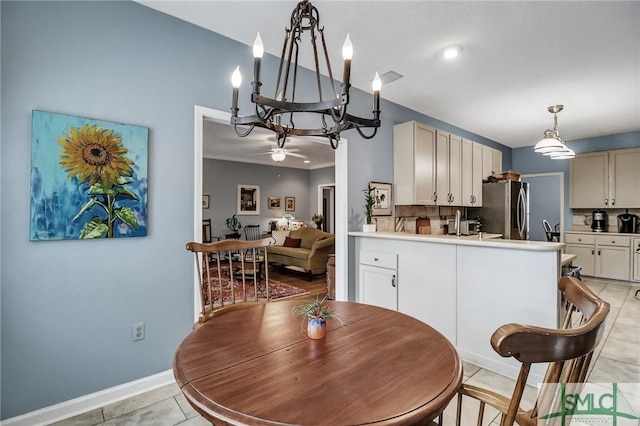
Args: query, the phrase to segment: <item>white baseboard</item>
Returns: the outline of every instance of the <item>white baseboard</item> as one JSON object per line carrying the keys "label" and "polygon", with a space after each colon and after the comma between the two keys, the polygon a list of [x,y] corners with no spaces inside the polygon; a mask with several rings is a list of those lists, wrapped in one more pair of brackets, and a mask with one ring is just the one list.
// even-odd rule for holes
{"label": "white baseboard", "polygon": [[175,382],[172,369],[160,373],[90,394],[37,410],[4,420],[0,422],[1,426],[28,426],[48,424],[55,422],[95,409],[150,391]]}

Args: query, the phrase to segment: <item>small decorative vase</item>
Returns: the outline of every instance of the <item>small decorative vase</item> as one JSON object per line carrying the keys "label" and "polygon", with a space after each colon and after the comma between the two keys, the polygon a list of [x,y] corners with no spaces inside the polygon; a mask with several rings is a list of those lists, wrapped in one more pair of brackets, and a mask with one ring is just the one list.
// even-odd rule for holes
{"label": "small decorative vase", "polygon": [[322,339],[326,337],[327,330],[326,329],[326,321],[320,319],[314,318],[309,318],[308,320],[307,333],[309,338],[314,339]]}
{"label": "small decorative vase", "polygon": [[363,232],[376,232],[376,224],[374,223],[370,224],[363,224]]}

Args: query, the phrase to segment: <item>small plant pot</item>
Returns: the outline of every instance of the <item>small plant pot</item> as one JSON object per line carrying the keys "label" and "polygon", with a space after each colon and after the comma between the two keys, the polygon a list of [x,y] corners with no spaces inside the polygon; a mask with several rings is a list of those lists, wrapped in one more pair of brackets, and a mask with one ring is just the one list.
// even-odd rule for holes
{"label": "small plant pot", "polygon": [[309,318],[308,320],[307,333],[309,338],[314,339],[322,339],[326,337],[327,330],[326,327],[326,321],[319,319],[313,318]]}
{"label": "small plant pot", "polygon": [[372,224],[363,224],[363,232],[376,232],[376,224],[374,223]]}

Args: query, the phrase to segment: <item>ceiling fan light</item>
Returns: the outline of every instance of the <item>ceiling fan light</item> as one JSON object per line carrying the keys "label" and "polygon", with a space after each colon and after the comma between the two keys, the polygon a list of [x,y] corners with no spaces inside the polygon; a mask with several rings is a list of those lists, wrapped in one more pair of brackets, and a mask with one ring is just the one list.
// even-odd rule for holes
{"label": "ceiling fan light", "polygon": [[283,161],[286,157],[286,153],[284,149],[275,149],[271,154],[271,156],[272,160],[278,162]]}

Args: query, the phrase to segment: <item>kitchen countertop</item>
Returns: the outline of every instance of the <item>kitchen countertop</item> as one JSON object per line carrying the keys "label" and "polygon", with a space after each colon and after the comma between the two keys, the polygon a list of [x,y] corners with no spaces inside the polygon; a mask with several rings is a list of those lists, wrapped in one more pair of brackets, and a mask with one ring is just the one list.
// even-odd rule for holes
{"label": "kitchen countertop", "polygon": [[596,235],[621,236],[638,237],[640,237],[640,233],[630,233],[608,232],[604,232],[582,231],[575,231],[571,230],[573,231],[565,231],[565,234],[575,234]]}
{"label": "kitchen countertop", "polygon": [[501,234],[489,234],[483,233],[481,238],[477,235],[468,236],[442,235],[416,234],[403,232],[349,232],[348,236],[385,239],[391,239],[411,241],[417,241],[442,244],[450,244],[511,249],[535,251],[559,251],[566,247],[564,243],[518,240],[509,240],[501,239]]}

